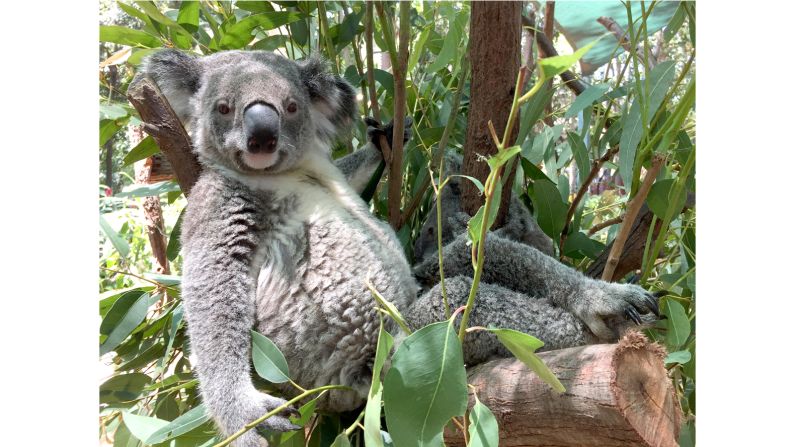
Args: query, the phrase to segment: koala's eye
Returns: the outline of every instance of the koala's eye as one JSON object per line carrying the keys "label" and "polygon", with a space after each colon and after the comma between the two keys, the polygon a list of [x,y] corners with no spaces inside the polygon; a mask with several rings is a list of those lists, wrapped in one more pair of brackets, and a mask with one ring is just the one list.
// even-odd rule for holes
{"label": "koala's eye", "polygon": [[218,112],[221,114],[225,115],[229,113],[230,109],[227,103],[225,102],[220,102],[217,107]]}
{"label": "koala's eye", "polygon": [[287,111],[290,113],[294,113],[296,112],[298,107],[296,103],[294,102],[290,102],[287,107]]}

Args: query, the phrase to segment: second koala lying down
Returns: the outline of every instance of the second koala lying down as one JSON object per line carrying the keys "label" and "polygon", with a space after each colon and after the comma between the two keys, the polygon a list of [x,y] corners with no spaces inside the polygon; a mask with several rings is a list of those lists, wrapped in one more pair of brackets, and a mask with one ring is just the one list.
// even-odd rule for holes
{"label": "second koala lying down", "polygon": [[[380,322],[365,281],[369,280],[396,305],[415,329],[443,318],[438,283],[438,266],[431,257],[411,270],[392,229],[371,214],[359,194],[381,159],[379,150],[372,142],[345,158],[332,162],[329,147],[337,133],[347,128],[356,115],[355,92],[345,80],[328,72],[319,59],[295,62],[271,53],[231,51],[198,58],[173,49],[151,55],[138,75],[153,78],[191,133],[193,147],[205,169],[192,191],[182,225],[183,269],[182,295],[203,403],[227,436],[286,401],[255,389],[251,377],[251,328],[271,338],[284,353],[295,382],[307,388],[333,384],[347,385],[353,390],[329,392],[317,407],[327,411],[351,411],[366,402]],[[639,322],[641,313],[657,313],[656,299],[640,287],[593,280],[549,257],[542,238],[525,239],[522,228],[509,227],[489,234],[483,283],[469,324],[498,326],[529,332],[547,343],[549,349],[613,340],[628,317]],[[467,296],[472,272],[465,236],[452,230],[444,247],[445,270],[452,307],[461,305]],[[469,365],[508,353],[488,333],[470,334],[463,345],[465,360]],[[282,431],[296,428],[284,416],[274,416],[261,425],[265,428]],[[258,446],[263,441],[253,430],[237,439],[236,446]],[[517,221],[533,225],[526,210],[516,208]],[[418,296],[417,279],[427,287]]]}

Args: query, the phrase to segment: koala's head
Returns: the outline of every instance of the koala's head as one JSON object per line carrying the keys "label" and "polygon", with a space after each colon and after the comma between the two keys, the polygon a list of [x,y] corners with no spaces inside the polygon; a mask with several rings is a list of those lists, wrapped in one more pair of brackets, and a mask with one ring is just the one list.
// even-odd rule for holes
{"label": "koala's head", "polygon": [[192,136],[194,148],[202,160],[249,174],[282,172],[293,167],[310,151],[327,151],[335,136],[350,125],[356,113],[355,93],[352,87],[341,78],[328,73],[324,60],[316,58],[295,62],[275,54],[261,51],[229,51],[198,58],[176,50],[163,50],[149,57],[144,64],[141,74],[154,80]]}

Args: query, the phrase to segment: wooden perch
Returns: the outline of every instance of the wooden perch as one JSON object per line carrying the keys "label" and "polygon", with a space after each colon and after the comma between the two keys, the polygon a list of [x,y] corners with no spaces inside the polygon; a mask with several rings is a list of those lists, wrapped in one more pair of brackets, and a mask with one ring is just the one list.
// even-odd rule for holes
{"label": "wooden perch", "polygon": [[[584,346],[540,353],[539,355],[566,387],[566,392],[559,395],[517,359],[499,359],[472,368],[468,373],[468,382],[474,386],[478,397],[494,414],[500,426],[500,446],[603,446],[676,446],[683,418],[677,397],[663,363],[666,350],[635,331],[629,333],[616,344]],[[445,439],[448,446],[464,446],[461,431],[447,430]],[[470,409],[475,402],[470,392]]]}
{"label": "wooden perch", "polygon": [[187,198],[202,169],[197,157],[192,151],[190,138],[168,102],[154,82],[148,78],[138,77],[131,84],[128,89],[127,98],[139,113],[141,119],[144,123],[144,130],[154,138],[161,150],[168,160],[173,169],[181,189]]}

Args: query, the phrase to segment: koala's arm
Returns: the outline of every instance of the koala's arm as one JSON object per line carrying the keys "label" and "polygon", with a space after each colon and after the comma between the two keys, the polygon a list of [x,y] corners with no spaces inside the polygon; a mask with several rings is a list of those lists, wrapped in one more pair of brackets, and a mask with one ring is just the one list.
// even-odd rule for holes
{"label": "koala's arm", "polygon": [[[639,314],[653,313],[658,314],[657,298],[636,285],[609,283],[590,278],[543,253],[534,247],[501,237],[494,233],[489,233],[486,239],[484,268],[481,280],[485,283],[495,284],[530,296],[548,299],[555,305],[571,312],[583,321],[596,336],[603,340],[614,340],[616,333],[610,322],[629,318],[639,324],[646,321]],[[471,250],[467,243],[467,235],[461,234],[443,248],[443,254],[445,277],[464,276],[472,277],[474,273],[471,260]],[[414,267],[414,274],[420,283],[426,286],[433,286],[439,282],[438,259],[430,258]]]}
{"label": "koala's arm", "polygon": [[[390,147],[392,146],[393,123],[391,121],[387,126],[383,127],[375,120],[366,117],[368,141],[364,146],[350,154],[334,161],[335,165],[340,169],[353,189],[360,194],[364,191],[380,164],[384,161],[383,150],[380,146],[380,135],[385,136]],[[411,133],[412,119],[407,117],[404,123],[404,143],[409,140]]]}
{"label": "koala's arm", "polygon": [[[284,400],[259,392],[252,383],[250,368],[251,338],[250,332],[254,325],[256,284],[252,271],[252,262],[259,243],[257,229],[262,225],[264,208],[261,204],[222,185],[223,181],[209,181],[204,174],[193,189],[183,223],[181,239],[184,257],[182,294],[192,352],[197,358],[196,369],[204,402],[210,413],[223,431],[228,435],[240,429],[246,424],[282,404]],[[266,421],[265,427],[281,431],[297,428],[284,417],[277,416]],[[237,445],[246,447],[258,445],[260,436],[251,430]]]}

